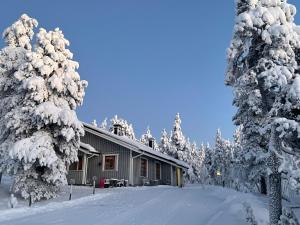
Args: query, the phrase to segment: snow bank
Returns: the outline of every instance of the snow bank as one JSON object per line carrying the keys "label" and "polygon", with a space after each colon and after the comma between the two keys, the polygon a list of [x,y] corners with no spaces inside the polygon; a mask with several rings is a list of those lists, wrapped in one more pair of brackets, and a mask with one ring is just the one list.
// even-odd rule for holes
{"label": "snow bank", "polygon": [[26,216],[31,216],[40,213],[44,213],[53,211],[61,209],[68,207],[72,207],[83,204],[88,202],[95,201],[102,199],[110,195],[109,193],[100,193],[98,194],[84,197],[70,201],[57,202],[53,202],[42,206],[37,205],[30,208],[31,207],[25,207],[13,209],[9,209],[0,211],[0,223],[8,220],[20,218]]}
{"label": "snow bank", "polygon": [[268,201],[267,197],[259,195],[255,195],[250,193],[244,193],[238,192],[234,190],[218,187],[214,187],[210,186],[211,190],[213,190],[212,195],[217,196],[215,197],[226,196],[224,203],[230,204],[229,205],[229,210],[232,214],[241,215],[245,220],[246,216],[246,213],[244,209],[243,204],[246,203],[252,208],[255,219],[258,223],[260,225],[269,225],[269,220]]}

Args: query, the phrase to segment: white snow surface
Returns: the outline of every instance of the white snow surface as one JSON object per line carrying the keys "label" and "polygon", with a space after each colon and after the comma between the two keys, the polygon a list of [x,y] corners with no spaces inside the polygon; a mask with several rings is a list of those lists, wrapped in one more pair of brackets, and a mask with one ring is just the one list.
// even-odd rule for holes
{"label": "white snow surface", "polygon": [[66,188],[56,199],[36,203],[30,208],[26,206],[26,202],[20,200],[16,209],[7,209],[7,200],[9,196],[6,184],[8,177],[4,177],[4,184],[0,184],[0,224],[11,225],[48,225],[52,224],[59,225],[94,225],[98,224],[105,225],[192,225],[247,225],[245,218],[245,211],[242,204],[246,202],[251,205],[259,225],[266,225],[268,221],[267,199],[263,197],[250,194],[241,193],[225,188],[209,186],[191,185],[181,189],[176,187],[167,186],[145,187],[112,188],[108,189],[96,189],[96,194],[92,195],[92,188],[75,186],[73,190],[73,201],[68,201],[68,192]]}

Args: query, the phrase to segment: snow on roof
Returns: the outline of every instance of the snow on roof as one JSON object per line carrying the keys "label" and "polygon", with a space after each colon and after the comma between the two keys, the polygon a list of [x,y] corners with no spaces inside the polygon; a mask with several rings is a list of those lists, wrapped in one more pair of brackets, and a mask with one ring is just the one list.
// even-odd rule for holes
{"label": "snow on roof", "polygon": [[95,154],[99,154],[99,153],[95,148],[88,144],[81,142],[80,143],[80,147],[85,149],[89,151],[89,153]]}
{"label": "snow on roof", "polygon": [[174,163],[177,165],[187,168],[189,168],[189,165],[186,163],[180,160],[174,158],[170,156],[154,150],[154,149],[151,148],[136,140],[133,140],[125,136],[119,136],[112,133],[106,130],[83,122],[84,126],[88,128],[93,130],[110,137],[116,140],[124,142],[130,146],[135,147],[130,149],[135,151],[137,149],[143,152],[145,152],[158,157]]}

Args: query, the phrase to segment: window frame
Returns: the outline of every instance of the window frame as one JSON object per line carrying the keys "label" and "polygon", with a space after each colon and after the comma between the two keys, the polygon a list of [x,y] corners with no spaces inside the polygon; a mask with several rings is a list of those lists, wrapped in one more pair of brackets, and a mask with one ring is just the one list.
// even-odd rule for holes
{"label": "window frame", "polygon": [[[141,157],[140,162],[140,176],[146,178],[150,177],[149,176],[149,160],[147,158]],[[145,160],[146,162],[146,176],[143,176],[142,173],[142,160]]]}
{"label": "window frame", "polygon": [[[162,180],[162,164],[160,162],[156,161],[155,163],[155,179],[158,180]],[[159,179],[157,177],[157,167],[156,167],[158,164],[160,168]]]}
{"label": "window frame", "polygon": [[[103,154],[102,157],[102,171],[118,171],[119,161],[118,163],[119,159],[119,154]],[[115,166],[114,166],[115,168],[111,170],[109,170],[105,169],[105,157],[106,157],[109,156],[114,156],[115,158]]]}

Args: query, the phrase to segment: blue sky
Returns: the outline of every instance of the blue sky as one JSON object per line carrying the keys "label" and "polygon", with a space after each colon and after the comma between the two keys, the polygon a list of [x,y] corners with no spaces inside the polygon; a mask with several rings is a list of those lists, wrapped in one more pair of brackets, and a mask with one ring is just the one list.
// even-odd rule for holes
{"label": "blue sky", "polygon": [[[80,63],[79,71],[82,78],[89,81],[89,86],[87,90],[84,105],[78,109],[78,115],[81,120],[89,122],[96,118],[99,122],[106,117],[111,118],[116,114],[126,119],[133,124],[138,138],[149,125],[154,135],[159,139],[162,128],[171,129],[176,112],[181,113],[183,133],[198,142],[213,142],[216,129],[221,128],[224,137],[231,138],[234,128],[231,119],[235,110],[231,105],[232,101],[232,90],[224,85],[224,76],[226,65],[225,52],[231,38],[234,18],[234,0],[212,0],[208,1],[196,0],[183,1],[165,0],[116,0],[112,1],[98,0],[58,0],[44,1],[28,0],[24,1],[16,0],[11,0],[1,3],[0,29],[3,30],[18,18],[22,13],[26,13],[38,20],[40,26],[48,30],[57,27],[62,29],[66,37],[71,43],[70,49],[74,54],[74,59]],[[294,0],[289,2],[300,8],[300,4]],[[300,23],[299,14],[295,21]],[[4,46],[2,40],[0,47]]]}

